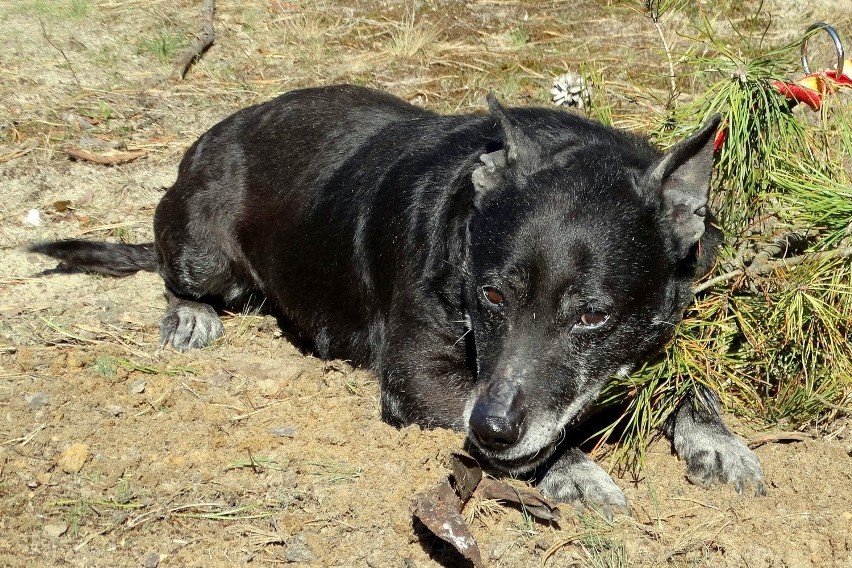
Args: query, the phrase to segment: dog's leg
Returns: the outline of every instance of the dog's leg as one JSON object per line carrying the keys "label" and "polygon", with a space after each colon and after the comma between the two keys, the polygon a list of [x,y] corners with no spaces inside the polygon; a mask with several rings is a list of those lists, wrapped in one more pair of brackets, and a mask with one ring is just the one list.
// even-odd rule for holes
{"label": "dog's leg", "polygon": [[720,403],[716,394],[701,386],[684,399],[674,415],[663,428],[664,433],[671,439],[676,453],[687,464],[687,478],[691,483],[706,487],[716,484],[731,483],[741,495],[747,486],[753,487],[756,495],[765,495],[763,471],[756,455],[725,426],[720,415]]}
{"label": "dog's leg", "polygon": [[170,344],[179,351],[203,347],[224,334],[222,323],[213,307],[208,304],[182,297],[167,289],[165,294],[168,302],[167,310],[160,326],[161,346]]}
{"label": "dog's leg", "polygon": [[459,325],[449,325],[428,312],[405,308],[397,311],[387,328],[375,334],[374,343],[382,346],[373,349],[379,356],[373,363],[373,369],[381,378],[381,409],[383,421],[398,427],[414,424],[427,428],[449,428],[464,432],[468,429],[463,419],[464,407],[472,387],[473,375],[468,359],[466,342],[470,339],[469,332]]}
{"label": "dog's leg", "polygon": [[537,485],[544,495],[556,500],[569,503],[580,511],[584,506],[600,511],[608,520],[612,520],[615,510],[629,511],[627,499],[611,477],[597,464],[578,448],[569,448],[551,464]]}

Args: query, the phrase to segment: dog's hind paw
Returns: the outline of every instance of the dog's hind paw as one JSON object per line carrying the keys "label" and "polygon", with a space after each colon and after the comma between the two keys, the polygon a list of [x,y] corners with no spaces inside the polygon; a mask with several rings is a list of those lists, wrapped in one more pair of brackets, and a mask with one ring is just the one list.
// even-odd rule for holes
{"label": "dog's hind paw", "polygon": [[204,347],[219,337],[223,335],[224,331],[221,321],[211,305],[180,299],[170,303],[166,313],[160,325],[161,345],[165,346],[170,344],[179,351]]}
{"label": "dog's hind paw", "polygon": [[599,511],[608,521],[612,521],[614,512],[621,511],[629,514],[629,504],[623,493],[610,476],[598,465],[578,449],[570,448],[556,461],[544,475],[537,485],[544,495],[554,500],[569,503],[581,512],[586,507]]}
{"label": "dog's hind paw", "polygon": [[710,431],[705,430],[688,438],[675,437],[675,451],[687,464],[687,478],[691,483],[704,487],[720,484],[732,483],[739,494],[744,494],[746,487],[752,487],[756,496],[766,495],[763,472],[758,457],[740,440],[728,432]]}

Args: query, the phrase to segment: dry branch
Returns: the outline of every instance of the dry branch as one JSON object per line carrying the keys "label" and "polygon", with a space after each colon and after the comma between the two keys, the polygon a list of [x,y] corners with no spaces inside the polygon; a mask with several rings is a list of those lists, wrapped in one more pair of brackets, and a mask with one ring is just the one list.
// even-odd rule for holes
{"label": "dry branch", "polygon": [[117,165],[129,162],[145,156],[148,153],[144,151],[122,152],[104,155],[93,153],[73,145],[66,145],[62,147],[62,151],[71,157],[103,165]]}
{"label": "dry branch", "polygon": [[214,42],[215,32],[214,27],[215,5],[215,0],[203,0],[201,11],[203,22],[202,29],[191,46],[178,55],[173,64],[172,79],[183,79],[191,66],[195,62],[205,53]]}

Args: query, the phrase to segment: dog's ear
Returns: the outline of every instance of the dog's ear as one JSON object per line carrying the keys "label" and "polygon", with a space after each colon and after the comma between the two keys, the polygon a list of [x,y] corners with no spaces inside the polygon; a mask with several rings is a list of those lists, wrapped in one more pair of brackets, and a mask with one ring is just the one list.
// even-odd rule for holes
{"label": "dog's ear", "polygon": [[719,115],[715,115],[703,125],[698,132],[672,147],[667,153],[648,169],[645,175],[645,187],[649,188],[660,196],[664,216],[674,235],[678,254],[682,257],[686,256],[704,233],[710,181],[713,167],[713,148],[716,130],[720,120]]}
{"label": "dog's ear", "polygon": [[539,144],[531,138],[515,123],[510,115],[493,94],[489,93],[486,97],[491,115],[498,119],[503,131],[504,147],[499,150],[480,156],[480,161],[484,164],[473,171],[472,180],[477,192],[481,196],[493,190],[501,185],[506,171],[511,168],[517,171],[533,171],[541,161],[542,150]]}
{"label": "dog's ear", "polygon": [[505,154],[508,166],[513,167],[523,166],[524,168],[533,169],[541,159],[542,151],[540,144],[526,134],[517,124],[511,115],[499,102],[493,93],[489,93],[486,98],[491,115],[499,120],[504,134]]}

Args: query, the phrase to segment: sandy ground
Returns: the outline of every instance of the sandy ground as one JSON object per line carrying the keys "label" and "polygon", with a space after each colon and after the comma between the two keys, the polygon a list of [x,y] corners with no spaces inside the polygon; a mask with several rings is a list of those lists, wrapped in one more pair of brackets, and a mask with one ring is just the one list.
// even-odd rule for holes
{"label": "sandy ground", "polygon": [[[435,485],[448,471],[447,453],[462,444],[461,435],[446,431],[396,430],[380,422],[376,379],[342,361],[323,362],[296,349],[269,318],[244,313],[225,316],[226,337],[209,349],[183,354],[158,347],[157,326],[164,305],[159,278],[148,273],[118,280],[88,275],[38,275],[53,264],[21,250],[25,243],[63,236],[148,241],[153,207],[174,179],[179,156],[198,134],[237,108],[296,86],[348,80],[383,87],[414,101],[445,110],[478,106],[489,88],[516,104],[546,99],[548,72],[593,58],[615,68],[616,59],[575,35],[584,26],[588,38],[609,38],[618,57],[648,60],[649,73],[666,66],[655,49],[656,33],[630,5],[579,4],[585,25],[571,19],[561,3],[475,2],[465,3],[326,2],[315,5],[279,1],[220,4],[216,45],[183,83],[157,80],[169,73],[169,58],[157,58],[155,46],[188,41],[200,23],[195,2],[0,2],[0,402],[0,566],[268,566],[289,563],[317,566],[420,567],[461,565],[449,548],[412,524],[411,497]],[[640,479],[618,478],[634,509],[610,525],[593,514],[578,515],[566,506],[559,526],[531,522],[518,510],[477,502],[466,513],[489,566],[587,566],[852,567],[852,422],[841,417],[798,443],[757,446],[769,486],[766,498],[740,497],[729,487],[706,490],[689,485],[666,443],[655,444]],[[775,12],[774,38],[792,37],[813,20],[836,17],[851,30],[850,9],[811,3],[796,10]],[[69,142],[97,153],[143,151],[144,158],[114,167],[72,160],[60,149]],[[777,425],[733,423],[738,432],[755,440],[778,430]],[[40,225],[25,222],[35,208]]]}

